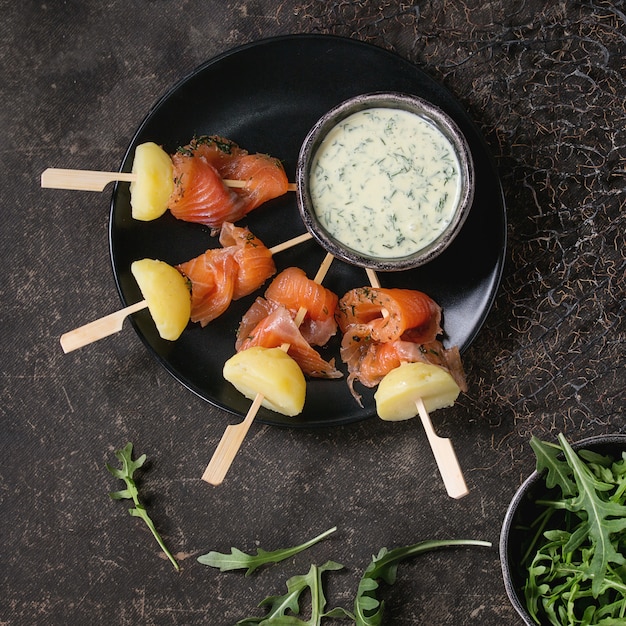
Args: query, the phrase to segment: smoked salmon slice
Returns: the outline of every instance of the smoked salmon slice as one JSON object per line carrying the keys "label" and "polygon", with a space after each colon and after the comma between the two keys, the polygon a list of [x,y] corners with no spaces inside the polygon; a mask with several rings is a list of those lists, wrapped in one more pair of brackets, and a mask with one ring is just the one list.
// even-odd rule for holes
{"label": "smoked salmon slice", "polygon": [[284,344],[289,344],[288,354],[297,362],[305,375],[321,378],[342,378],[342,373],[335,368],[334,359],[328,361],[324,360],[321,356],[306,340],[302,335],[291,314],[284,306],[278,305],[268,316],[263,318],[254,328],[251,332],[247,333],[240,343],[237,351],[242,351],[255,346],[262,346],[268,348],[280,347]]}
{"label": "smoked salmon slice", "polygon": [[238,267],[233,255],[223,249],[206,251],[208,252],[176,267],[182,274],[191,281],[191,311],[190,318],[192,322],[199,322],[203,327],[226,311],[233,299],[235,280]]}
{"label": "smoked salmon slice", "polygon": [[246,198],[247,204],[246,209],[247,213],[268,201],[284,194],[288,191],[288,180],[282,164],[278,159],[265,154],[247,154],[233,161],[224,178],[245,181],[245,186],[240,190],[240,194]]}
{"label": "smoked salmon slice", "polygon": [[251,306],[243,316],[239,324],[236,335],[235,350],[240,351],[244,342],[252,337],[255,328],[276,309],[279,305],[261,297],[257,297]]}
{"label": "smoked salmon slice", "polygon": [[[265,297],[258,297],[242,318],[237,334],[235,348],[238,352],[256,346],[271,348],[289,344],[288,354],[294,358],[305,374],[313,377],[332,378],[342,377],[342,373],[335,367],[334,360],[327,361],[312,347],[323,345],[336,333],[337,325],[334,318],[338,297],[331,291],[307,277],[304,271],[299,268],[291,267],[284,270],[274,278],[265,293]],[[307,312],[300,326],[296,325],[295,318],[301,308],[305,308]]]}
{"label": "smoked salmon slice", "polygon": [[[265,154],[250,154],[230,140],[217,136],[203,136],[193,140],[187,145],[179,149],[172,157],[175,186],[168,202],[169,209],[176,218],[209,226],[215,229],[225,222],[235,222],[260,205],[287,192],[288,180],[281,162],[277,159]],[[245,183],[243,188],[230,188],[224,184],[223,179],[235,179]]]}
{"label": "smoked salmon slice", "polygon": [[349,291],[338,302],[336,317],[343,336],[340,351],[341,359],[347,365],[349,374],[347,381],[350,391],[362,407],[361,397],[353,387],[356,381],[369,388],[377,386],[387,373],[406,362],[425,362],[437,365],[449,371],[464,392],[467,388],[458,348],[447,349],[435,338],[442,332],[441,325],[442,312],[439,305],[427,295],[416,290],[361,287]]}
{"label": "smoked salmon slice", "polygon": [[276,270],[272,255],[262,242],[246,228],[236,226],[227,222],[222,227],[220,235],[221,248],[210,249],[201,255],[176,267],[191,283],[191,320],[204,326],[225,312],[232,301],[248,295],[260,287]]}
{"label": "smoked salmon slice", "polygon": [[385,343],[401,338],[405,332],[410,332],[412,342],[423,343],[434,340],[441,331],[441,309],[437,303],[425,294],[417,290],[360,287],[347,292],[338,303],[336,318],[341,330],[345,333],[348,327],[354,324],[364,324],[369,328],[371,340]]}
{"label": "smoked salmon slice", "polygon": [[343,338],[340,353],[343,361],[347,364],[349,373],[347,381],[350,391],[361,405],[361,398],[354,388],[354,382],[358,381],[366,387],[373,388],[379,384],[386,374],[404,363],[421,362],[434,364],[450,372],[462,391],[468,390],[459,352],[457,346],[447,349],[437,340],[422,345],[411,341],[399,340],[382,343],[369,340],[367,327],[350,326]]}
{"label": "smoked salmon slice", "polygon": [[232,253],[238,267],[233,295],[235,301],[255,291],[269,278],[276,273],[276,269],[271,252],[247,227],[238,227],[229,222],[222,224],[219,241],[221,245]]}
{"label": "smoked salmon slice", "polygon": [[247,151],[239,147],[235,142],[220,136],[215,135],[211,136],[205,135],[201,135],[192,139],[187,145],[178,148],[177,153],[182,155],[203,157],[209,163],[219,171],[225,171],[233,161],[234,159],[247,154]]}
{"label": "smoked salmon slice", "polygon": [[[257,324],[279,307],[285,306],[277,302],[266,299],[259,296],[241,319],[238,329],[235,347],[237,351],[246,337],[250,335]],[[306,317],[299,326],[299,330],[305,340],[312,346],[324,346],[337,331],[337,325],[333,317],[330,317],[325,320],[316,320]],[[294,311],[289,311],[293,318],[295,318]]]}
{"label": "smoked salmon slice", "polygon": [[297,312],[301,306],[307,309],[307,316],[313,319],[321,321],[333,317],[339,298],[331,291],[320,284],[308,278],[303,270],[297,267],[289,267],[276,276],[268,288],[265,295],[267,299],[282,304],[291,311]]}
{"label": "smoked salmon slice", "polygon": [[279,306],[284,306],[291,314],[294,319],[301,307],[305,308],[307,312],[299,328],[302,335],[311,346],[324,346],[332,336],[336,334],[337,326],[334,316],[338,300],[337,295],[320,284],[308,278],[302,269],[294,267],[289,267],[277,275],[266,290],[264,298],[258,298],[243,317],[240,323],[236,345],[264,318],[274,311]]}
{"label": "smoked salmon slice", "polygon": [[172,158],[174,170],[174,189],[168,201],[168,207],[173,215],[178,219],[190,222],[200,223],[218,229],[224,221],[235,222],[245,215],[245,199],[225,185],[218,170],[203,157],[190,156],[183,154],[175,154]]}

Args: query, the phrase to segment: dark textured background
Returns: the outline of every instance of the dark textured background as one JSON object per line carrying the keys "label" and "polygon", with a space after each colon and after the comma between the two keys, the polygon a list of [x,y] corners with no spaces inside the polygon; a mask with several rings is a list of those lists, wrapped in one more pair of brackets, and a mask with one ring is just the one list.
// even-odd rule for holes
{"label": "dark textured background", "polygon": [[[493,541],[494,549],[449,550],[420,557],[400,566],[397,584],[385,589],[387,624],[499,626],[518,623],[503,589],[497,547],[499,528],[509,500],[534,463],[527,441],[532,434],[551,439],[560,431],[573,440],[596,433],[625,432],[625,292],[626,8],[622,1],[482,0],[381,1],[61,0],[0,1],[1,241],[3,273],[1,281],[0,624],[231,624],[252,613],[265,595],[283,593],[285,579],[332,558],[347,569],[328,578],[328,606],[351,606],[358,578],[374,552],[430,538],[471,537]],[[388,424],[376,419],[327,431],[286,430],[255,424],[223,486],[211,488],[199,478],[229,419],[184,389],[150,355],[131,328],[72,355],[63,355],[57,339],[64,332],[116,307],[118,300],[109,264],[107,233],[109,195],[39,189],[39,175],[47,166],[116,169],[132,135],[150,107],[169,87],[214,55],[258,38],[299,32],[336,34],[366,41],[401,54],[447,86],[467,108],[485,136],[499,167],[508,206],[509,242],[502,286],[484,329],[464,358],[471,389],[454,408],[433,414],[438,433],[452,437],[472,493],[458,502],[446,497],[419,422]],[[128,517],[125,505],[106,497],[117,485],[104,467],[128,440],[151,460],[140,478],[149,511],[182,566],[179,574],[164,559],[141,521]],[[195,557],[211,550],[274,548],[302,542],[334,524],[339,531],[310,551],[248,577],[201,566]]]}

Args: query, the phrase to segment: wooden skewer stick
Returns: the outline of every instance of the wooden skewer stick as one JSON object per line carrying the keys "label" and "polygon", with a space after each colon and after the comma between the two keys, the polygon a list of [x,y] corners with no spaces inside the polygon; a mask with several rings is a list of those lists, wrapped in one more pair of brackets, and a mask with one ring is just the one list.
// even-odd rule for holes
{"label": "wooden skewer stick", "polygon": [[[41,188],[48,188],[85,191],[103,191],[108,184],[115,181],[132,182],[136,180],[137,174],[121,172],[107,172],[101,171],[53,168],[47,168],[41,175]],[[232,188],[244,188],[248,182],[242,180],[222,179],[225,185]],[[295,183],[290,183],[287,191],[296,191]]]}
{"label": "wooden skewer stick", "polygon": [[273,255],[300,244],[312,238],[312,234],[310,232],[306,232],[301,235],[297,236],[282,243],[274,246],[269,249],[272,254]]}
{"label": "wooden skewer stick", "polygon": [[[61,336],[60,341],[63,352],[67,353],[116,333],[122,330],[124,320],[129,315],[147,307],[147,302],[143,300],[66,333]],[[275,246],[269,249],[272,255],[299,244],[309,239],[313,236],[307,232]]]}
{"label": "wooden skewer stick", "polygon": [[121,331],[123,327],[123,323],[127,316],[145,308],[149,305],[143,300],[129,306],[63,334],[60,339],[61,346],[65,354],[101,339]]}
{"label": "wooden skewer stick", "polygon": [[[368,267],[367,269],[366,267],[366,273],[368,277],[368,279],[372,287],[376,288],[380,288],[381,286],[380,282],[376,273],[374,270]],[[388,312],[384,311],[383,314],[387,313]]]}
{"label": "wooden skewer stick", "polygon": [[[459,462],[450,439],[439,437],[434,430],[431,420],[422,399],[418,397],[415,401],[416,407],[433,453],[447,492],[450,497],[457,499],[463,497],[469,493]],[[367,267],[366,271],[371,284],[375,288],[380,288],[380,283],[374,270]],[[383,315],[389,314],[383,310]]]}
{"label": "wooden skewer stick", "polygon": [[[202,476],[202,480],[216,486],[220,484],[224,479],[260,407],[264,397],[261,393],[257,394],[243,421],[238,424],[228,425],[211,459]],[[314,279],[317,284],[322,282],[334,258],[331,253],[327,253]],[[306,307],[301,307],[296,315],[295,322],[297,326],[301,324],[307,312]],[[280,346],[287,353],[290,344],[286,343]]]}
{"label": "wooden skewer stick", "polygon": [[463,474],[451,441],[447,438],[442,438],[435,433],[430,417],[425,407],[422,399],[418,397],[415,402],[419,414],[441,475],[447,492],[450,497],[457,499],[464,497],[469,493]]}

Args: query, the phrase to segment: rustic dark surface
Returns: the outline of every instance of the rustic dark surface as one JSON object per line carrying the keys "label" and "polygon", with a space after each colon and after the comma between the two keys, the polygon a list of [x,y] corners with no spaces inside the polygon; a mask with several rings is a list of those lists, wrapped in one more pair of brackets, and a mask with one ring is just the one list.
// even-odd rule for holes
{"label": "rustic dark surface", "polygon": [[[550,0],[485,1],[199,1],[1,0],[0,40],[2,261],[0,451],[0,624],[229,624],[260,611],[254,607],[267,595],[284,593],[286,579],[330,558],[344,564],[345,572],[328,576],[328,605],[351,607],[358,580],[374,552],[431,538],[474,538],[492,541],[493,549],[455,549],[419,557],[400,566],[397,584],[385,589],[387,625],[502,625],[519,623],[503,591],[497,547],[500,525],[510,497],[534,464],[528,441],[532,434],[551,439],[560,431],[573,440],[594,434],[625,431],[625,308],[626,8],[621,1],[554,2]],[[486,325],[463,358],[471,387],[455,407],[432,416],[440,434],[452,437],[472,493],[458,502],[447,498],[418,421],[390,425],[374,419],[329,431],[286,430],[255,424],[223,486],[211,488],[199,478],[229,418],[182,388],[150,355],[131,328],[69,356],[60,352],[59,335],[115,307],[118,301],[109,263],[107,232],[109,194],[41,190],[38,176],[48,166],[116,169],[132,135],[152,104],[197,65],[230,48],[264,37],[303,32],[335,34],[367,41],[405,57],[447,86],[466,107],[486,138],[499,168],[508,207],[508,250],[502,285]],[[182,564],[179,574],[169,565],[141,521],[128,516],[125,505],[106,496],[118,486],[104,466],[128,440],[151,459],[140,479],[150,514]],[[276,548],[300,543],[334,524],[339,529],[331,538],[297,557],[245,577],[238,572],[222,573],[197,563],[196,557],[210,550]]]}

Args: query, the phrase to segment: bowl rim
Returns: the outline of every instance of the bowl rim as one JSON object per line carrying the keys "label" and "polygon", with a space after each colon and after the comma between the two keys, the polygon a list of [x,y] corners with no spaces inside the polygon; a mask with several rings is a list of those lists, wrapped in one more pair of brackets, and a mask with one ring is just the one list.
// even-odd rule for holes
{"label": "bowl rim", "polygon": [[[462,228],[472,207],[475,190],[475,175],[473,159],[468,141],[455,121],[442,109],[420,96],[396,91],[377,91],[356,95],[332,107],[311,127],[300,148],[296,168],[296,194],[298,210],[307,229],[320,245],[335,256],[352,265],[384,271],[403,271],[424,265],[438,256],[450,245]],[[330,130],[351,114],[373,107],[399,109],[409,111],[428,121],[447,138],[454,147],[461,171],[461,185],[454,217],[444,231],[432,242],[410,255],[388,258],[375,257],[353,250],[330,235],[317,220],[307,184],[309,168],[319,146]]]}
{"label": "bowl rim", "polygon": [[[499,555],[504,585],[508,598],[519,615],[523,619],[526,626],[537,626],[536,622],[530,616],[513,582],[512,571],[508,557],[509,536],[518,507],[529,489],[540,482],[544,478],[545,470],[540,472],[534,470],[522,483],[515,492],[507,508],[501,528],[499,542]],[[622,444],[626,451],[626,432],[591,436],[572,443],[568,442],[574,451],[578,451],[592,447],[618,444]]]}

